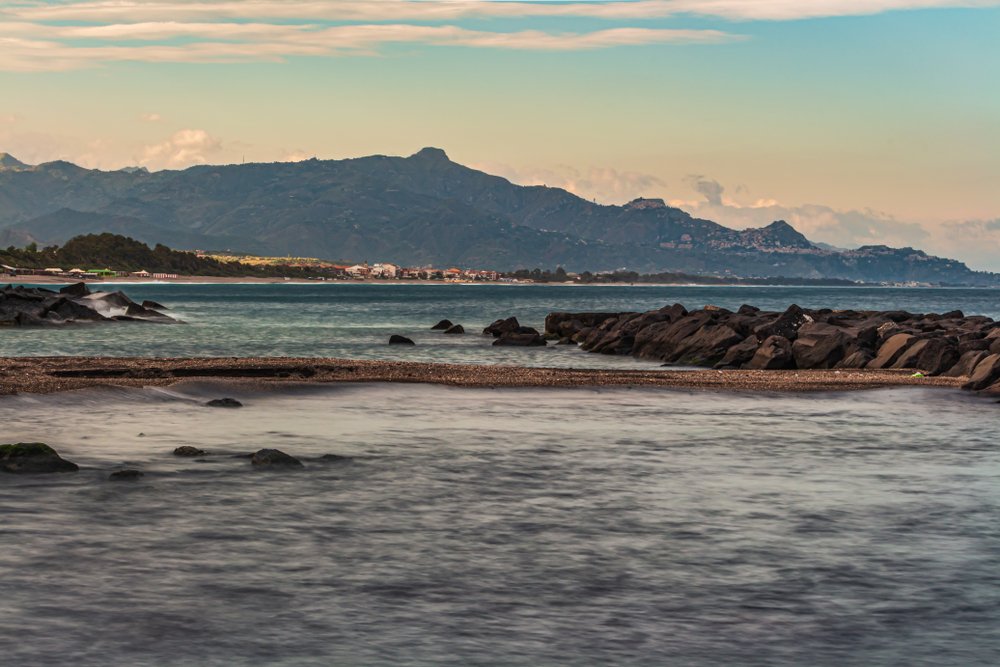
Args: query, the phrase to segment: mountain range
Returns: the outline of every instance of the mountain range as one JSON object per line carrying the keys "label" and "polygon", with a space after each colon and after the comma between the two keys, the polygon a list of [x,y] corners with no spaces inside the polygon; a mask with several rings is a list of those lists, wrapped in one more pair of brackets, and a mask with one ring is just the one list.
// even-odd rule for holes
{"label": "mountain range", "polygon": [[975,272],[959,261],[933,257],[915,249],[872,246],[843,251],[814,244],[782,220],[761,228],[735,230],[691,215],[658,199],[638,199],[622,206],[600,205],[558,188],[519,185],[454,162],[439,148],[426,148],[408,157],[373,156],[354,159],[191,167],[183,170],[151,172],[137,167],[110,172],[83,168],[63,160],[32,166],[0,152],[0,245],[57,244],[84,233],[111,232],[177,248],[236,251],[256,254],[308,256],[355,261],[389,261],[409,265],[457,265],[506,270],[560,265],[571,271],[628,270],[750,277],[835,278],[873,282],[914,282],[963,285],[999,285],[1000,275]]}

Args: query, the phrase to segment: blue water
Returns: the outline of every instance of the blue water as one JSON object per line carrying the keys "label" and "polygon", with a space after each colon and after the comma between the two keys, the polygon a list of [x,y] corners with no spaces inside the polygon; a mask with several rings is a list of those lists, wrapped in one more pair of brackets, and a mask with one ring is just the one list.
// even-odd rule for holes
{"label": "blue water", "polygon": [[[196,666],[644,666],[975,667],[1000,665],[1000,405],[959,391],[905,388],[851,394],[739,395],[661,390],[476,390],[416,385],[365,385],[269,391],[191,383],[167,389],[114,389],[0,398],[1,440],[44,440],[84,468],[77,474],[24,477],[0,474],[0,663],[13,667]],[[233,454],[274,446],[305,460],[304,471],[261,474]],[[228,394],[245,402],[241,410],[212,410],[201,403]],[[174,458],[172,448],[189,443],[209,450],[202,461]],[[147,472],[138,482],[111,482],[108,474],[126,465]],[[351,457],[334,463],[319,459],[324,453]]]}
{"label": "blue water", "polygon": [[[218,285],[138,284],[104,287],[111,290],[120,287],[135,300],[151,299],[172,308],[170,313],[188,322],[183,326],[123,325],[84,326],[62,329],[7,329],[0,332],[0,356],[75,355],[133,356],[307,356],[473,363],[498,363],[535,366],[650,367],[654,365],[630,359],[591,355],[563,346],[532,349],[491,348],[491,339],[480,336],[481,329],[496,319],[516,315],[523,324],[542,329],[545,315],[553,311],[643,311],[678,302],[691,309],[711,304],[734,309],[744,303],[781,311],[792,303],[814,308],[901,309],[917,312],[944,312],[955,309],[1000,318],[1000,290],[948,289],[755,287],[681,287],[639,286],[327,284],[286,284]],[[464,325],[469,335],[448,337],[428,329],[443,317]],[[409,336],[418,343],[414,348],[389,347],[386,343],[392,333]]]}

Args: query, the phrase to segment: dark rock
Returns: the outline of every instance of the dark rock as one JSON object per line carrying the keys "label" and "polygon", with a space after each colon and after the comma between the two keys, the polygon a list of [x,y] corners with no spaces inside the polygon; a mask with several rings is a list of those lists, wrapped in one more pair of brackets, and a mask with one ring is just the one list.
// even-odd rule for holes
{"label": "dark rock", "polygon": [[205,403],[205,406],[219,408],[239,408],[244,407],[242,403],[235,399],[226,397],[228,398],[213,399]]}
{"label": "dark rock", "polygon": [[939,375],[949,369],[959,361],[959,355],[956,345],[943,338],[919,339],[904,351],[891,367],[898,369],[915,369],[931,376]]}
{"label": "dark rock", "polygon": [[493,342],[493,346],[518,346],[523,347],[546,346],[547,342],[543,337],[537,334],[525,334],[513,332],[509,332],[502,335]]}
{"label": "dark rock", "polygon": [[763,341],[752,359],[744,365],[744,368],[754,370],[770,370],[793,369],[795,365],[791,341],[784,337],[773,334]]}
{"label": "dark rock", "polygon": [[325,454],[320,456],[318,460],[329,463],[333,463],[348,462],[353,460],[353,457],[343,455],[331,454]]}
{"label": "dark rock", "polygon": [[875,358],[869,363],[868,368],[877,369],[883,369],[891,367],[906,350],[910,346],[917,340],[913,335],[906,333],[898,333],[889,338],[881,345]]}
{"label": "dark rock", "polygon": [[173,455],[180,457],[194,457],[205,456],[206,452],[199,448],[192,446],[181,446],[173,449]]}
{"label": "dark rock", "polygon": [[863,348],[851,352],[834,366],[838,369],[861,369],[866,367],[873,358],[872,352]]}
{"label": "dark rock", "polygon": [[734,329],[724,324],[705,326],[687,338],[675,347],[673,354],[662,360],[687,365],[713,365],[721,360],[732,346],[739,344],[744,339]]}
{"label": "dark rock", "polygon": [[413,340],[404,336],[400,335],[392,334],[389,339],[389,345],[415,345]]}
{"label": "dark rock", "polygon": [[304,466],[299,460],[277,449],[262,449],[253,454],[251,461],[253,466],[261,468],[300,468]]}
{"label": "dark rock", "polygon": [[845,357],[849,337],[843,330],[829,324],[810,322],[802,325],[798,330],[796,339],[791,346],[797,369],[831,369]]}
{"label": "dark rock", "polygon": [[157,302],[150,300],[144,300],[141,304],[142,308],[153,310],[167,310],[170,309]]}
{"label": "dark rock", "polygon": [[[620,317],[621,313],[600,312],[576,313],[554,312],[548,315],[545,320],[544,331],[562,337],[567,336],[572,337],[583,329],[591,329],[600,325],[608,319]],[[502,321],[498,320],[494,324]]]}
{"label": "dark rock", "polygon": [[18,443],[0,445],[0,471],[11,473],[26,474],[73,472],[79,469],[77,465],[60,457],[56,451],[44,443]]}
{"label": "dark rock", "polygon": [[985,351],[979,350],[970,350],[961,355],[957,363],[953,365],[950,369],[942,374],[947,377],[966,377],[971,376],[978,363],[984,359],[989,354]]}
{"label": "dark rock", "polygon": [[484,335],[491,335],[495,337],[500,337],[502,334],[516,331],[520,326],[520,325],[516,317],[511,317],[502,320],[498,319],[482,330]]}
{"label": "dark rock", "polygon": [[446,330],[452,327],[453,323],[449,320],[443,319],[430,328],[433,330]]}
{"label": "dark rock", "polygon": [[737,311],[738,314],[743,315],[755,315],[760,312],[760,308],[755,307],[747,304],[742,304]]}
{"label": "dark rock", "polygon": [[464,327],[459,324],[454,324],[442,333],[452,335],[464,334],[465,332]]}
{"label": "dark rock", "polygon": [[137,480],[145,475],[142,471],[134,469],[125,469],[113,472],[109,476],[109,480],[120,481],[130,481]]}
{"label": "dark rock", "polygon": [[563,337],[558,340],[557,345],[575,345],[574,341],[569,337]]}
{"label": "dark rock", "polygon": [[760,341],[772,336],[779,336],[791,341],[796,338],[799,328],[808,322],[812,322],[813,318],[800,307],[793,304],[773,322],[756,328],[754,332]]}
{"label": "dark rock", "polygon": [[982,359],[975,367],[969,378],[969,380],[962,388],[977,391],[988,388],[1000,381],[1000,354],[990,354]]}
{"label": "dark rock", "polygon": [[744,340],[729,348],[725,355],[714,367],[718,369],[729,368],[739,368],[751,360],[756,353],[760,345],[755,336],[748,336]]}
{"label": "dark rock", "polygon": [[64,287],[59,290],[59,293],[65,295],[75,297],[81,297],[90,295],[92,293],[86,284],[87,283],[79,282]]}

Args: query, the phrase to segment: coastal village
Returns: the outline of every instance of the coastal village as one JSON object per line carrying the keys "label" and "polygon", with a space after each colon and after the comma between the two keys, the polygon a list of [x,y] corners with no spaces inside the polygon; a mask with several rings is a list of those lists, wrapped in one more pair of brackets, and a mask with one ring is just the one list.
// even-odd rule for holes
{"label": "coastal village", "polygon": [[[413,280],[455,282],[499,282],[505,280],[502,273],[493,270],[450,268],[444,269],[430,267],[407,267],[385,262],[372,264],[364,263],[350,265],[329,263],[325,261],[305,258],[282,258],[247,256],[217,255],[198,252],[197,257],[257,266],[289,267],[317,271],[309,279],[321,281],[332,280]],[[134,279],[169,280],[183,277],[177,273],[150,272],[145,270],[133,271],[123,271],[112,268],[73,268],[65,269],[61,267],[27,268],[0,264],[0,275],[6,277],[29,276],[44,276],[52,278],[65,278],[79,281],[117,279],[123,278]]]}

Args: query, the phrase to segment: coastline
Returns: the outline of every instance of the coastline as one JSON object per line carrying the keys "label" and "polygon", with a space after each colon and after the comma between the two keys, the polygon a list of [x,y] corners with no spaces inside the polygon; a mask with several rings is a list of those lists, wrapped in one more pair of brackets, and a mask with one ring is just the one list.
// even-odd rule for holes
{"label": "coastline", "polygon": [[235,358],[154,358],[72,357],[0,357],[0,396],[21,393],[45,394],[102,386],[167,386],[187,380],[220,381],[258,385],[300,383],[344,383],[365,382],[420,383],[479,388],[520,387],[653,387],[722,392],[789,392],[794,393],[866,390],[893,387],[912,386],[958,389],[966,378],[914,377],[909,370],[760,370],[611,370],[532,368],[516,366],[478,365],[315,358],[259,357]]}

